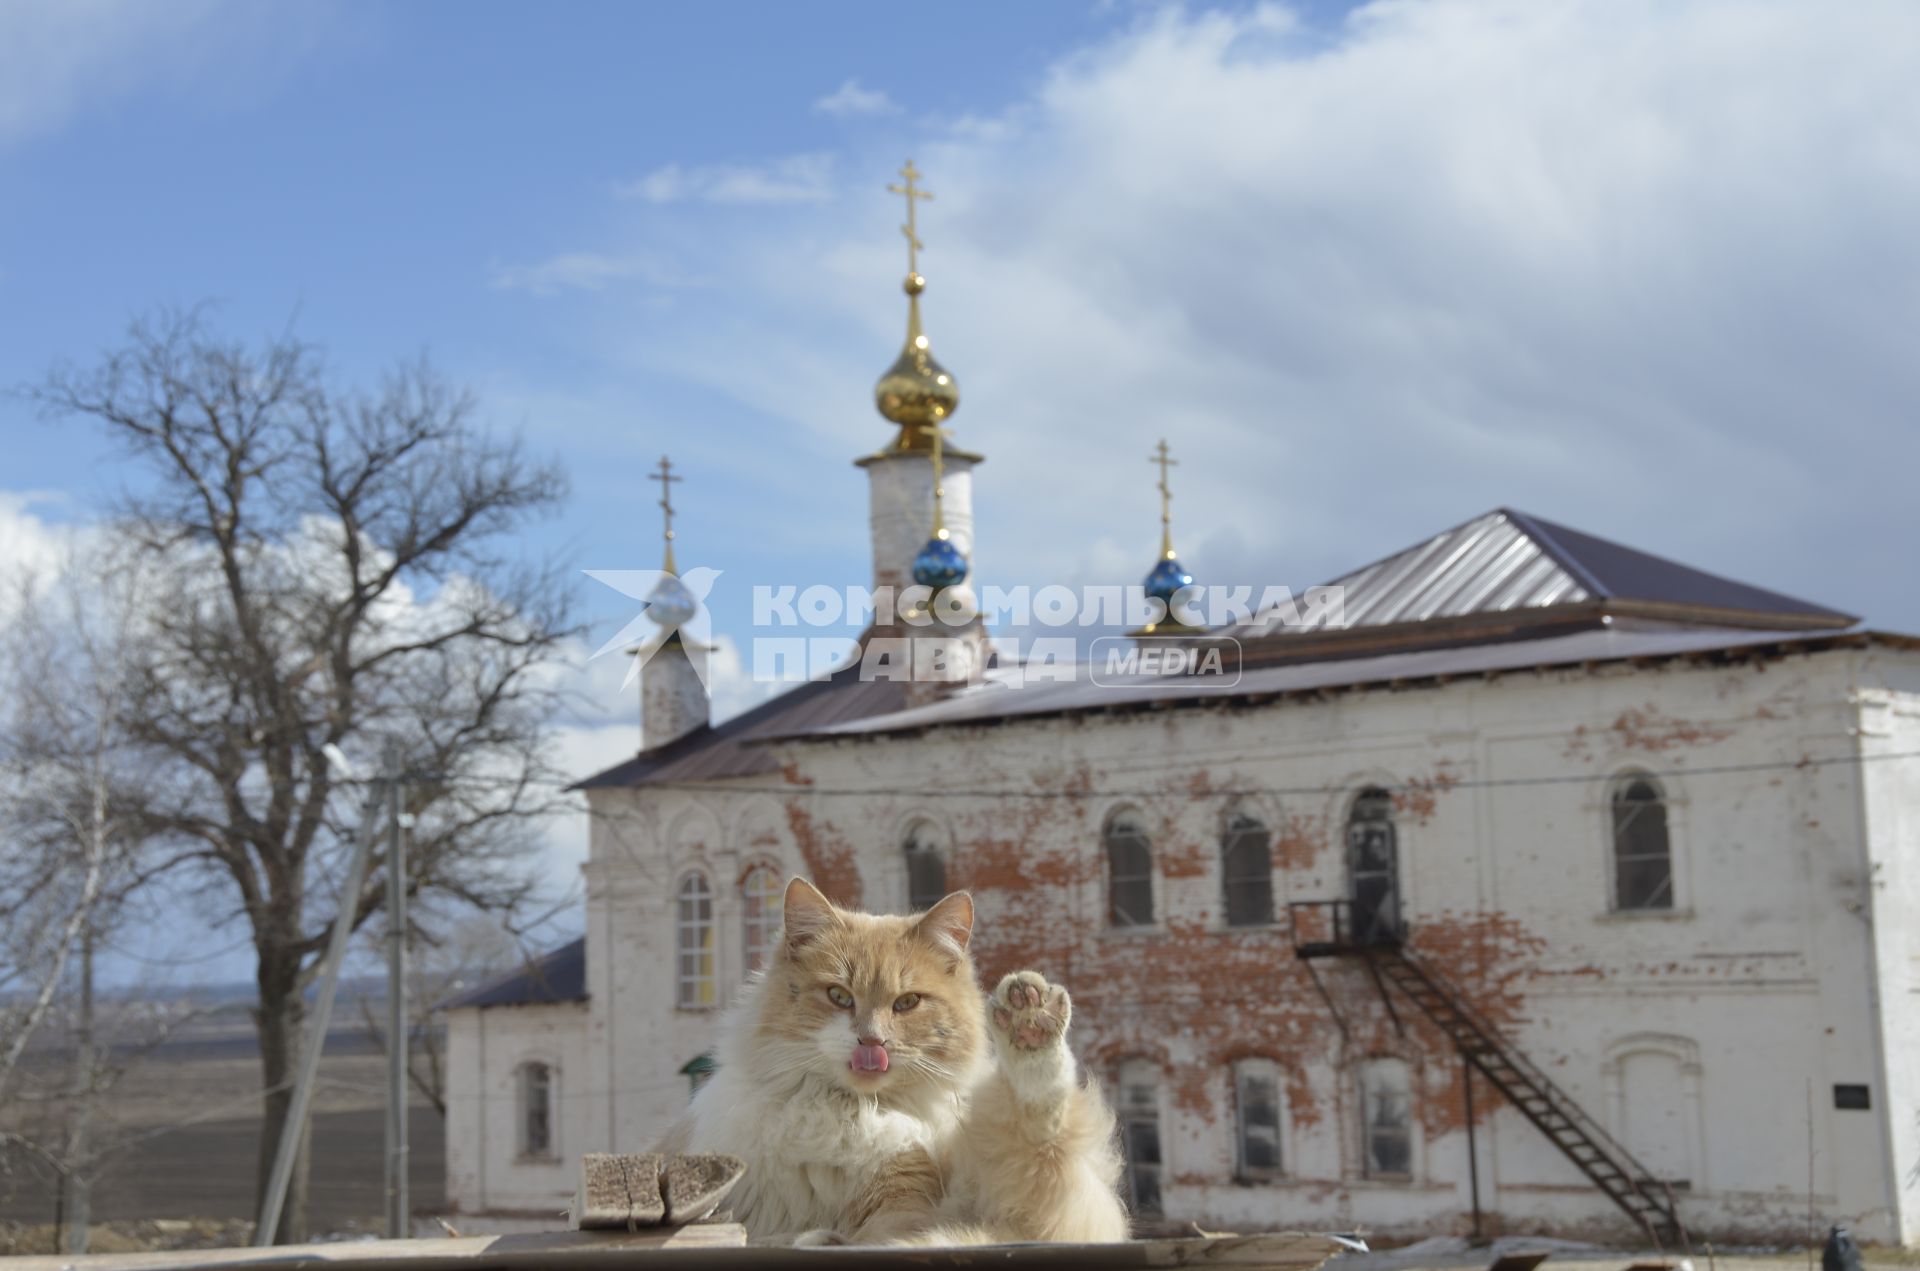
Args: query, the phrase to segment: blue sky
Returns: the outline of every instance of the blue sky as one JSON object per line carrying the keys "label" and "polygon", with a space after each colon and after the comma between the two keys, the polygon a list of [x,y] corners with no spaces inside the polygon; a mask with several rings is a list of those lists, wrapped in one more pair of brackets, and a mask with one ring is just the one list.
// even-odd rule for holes
{"label": "blue sky", "polygon": [[[1920,326],[1920,11],[1903,1],[1389,0],[1363,5],[976,4],[961,10],[892,5],[127,4],[82,0],[0,8],[0,386],[108,347],[143,308],[210,299],[232,333],[296,329],[356,377],[423,350],[573,476],[569,510],[528,544],[582,567],[643,568],[657,560],[656,514],[644,472],[667,449],[683,469],[682,561],[726,570],[714,603],[720,632],[745,640],[749,583],[866,580],[865,478],[849,462],[888,437],[869,394],[901,336],[899,207],[882,189],[910,153],[940,197],[923,214],[928,329],[964,389],[956,440],[989,456],[977,475],[978,576],[1005,584],[1132,582],[1152,562],[1156,510],[1147,452],[1164,435],[1181,455],[1175,521],[1185,560],[1206,581],[1306,586],[1503,503],[1904,630],[1920,629],[1912,571]],[[40,423],[17,399],[0,399],[0,551],[28,555],[53,524],[90,520],[129,475],[84,425]],[[600,706],[573,723],[569,754],[584,771],[632,750],[634,704],[602,664],[587,675]],[[624,600],[583,588],[597,642],[627,617]],[[736,675],[720,687],[723,708],[752,698]]]}

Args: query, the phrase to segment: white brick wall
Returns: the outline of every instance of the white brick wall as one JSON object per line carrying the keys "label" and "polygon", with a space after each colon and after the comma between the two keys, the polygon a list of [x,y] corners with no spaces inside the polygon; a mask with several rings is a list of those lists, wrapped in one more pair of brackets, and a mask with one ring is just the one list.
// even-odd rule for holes
{"label": "white brick wall", "polygon": [[[1920,1024],[1914,1013],[1920,871],[1912,867],[1920,790],[1915,763],[1791,767],[1801,756],[1920,750],[1920,657],[1877,647],[1726,667],[1682,664],[1534,673],[1306,702],[1033,721],[896,739],[795,746],[786,754],[807,786],[791,794],[595,791],[588,923],[592,1021],[580,1031],[598,1105],[588,1132],[625,1151],[644,1147],[686,1103],[679,1066],[711,1044],[713,1014],[675,1009],[671,994],[672,888],[687,869],[704,869],[719,893],[721,980],[742,976],[736,881],[763,857],[872,909],[900,908],[906,892],[898,839],[910,820],[930,815],[953,836],[950,884],[974,889],[981,911],[976,947],[986,976],[1029,962],[1075,989],[1077,1044],[1097,1074],[1137,1056],[1160,1067],[1166,1211],[1216,1227],[1366,1227],[1388,1234],[1464,1229],[1469,1202],[1458,1062],[1402,998],[1403,1038],[1358,967],[1320,963],[1348,1036],[1292,955],[1283,920],[1287,901],[1336,898],[1345,890],[1342,823],[1353,792],[1372,781],[1395,788],[1404,904],[1416,949],[1505,1025],[1526,1051],[1605,1125],[1690,1176],[1681,1211],[1696,1231],[1760,1238],[1804,1228],[1810,1084],[1817,1211],[1872,1239],[1916,1237]],[[1482,1080],[1476,1087],[1482,1207],[1507,1226],[1622,1235],[1624,1219]],[[1635,766],[1659,773],[1669,797],[1678,905],[1670,915],[1612,914],[1606,778]],[[1398,1055],[1412,1066],[1416,1123],[1413,1177],[1371,1181],[1362,1173],[1357,1065],[1375,1055]],[[1236,793],[1274,830],[1276,928],[1232,931],[1222,926],[1219,832]],[[1284,1073],[1283,1177],[1249,1186],[1233,1181],[1231,1060],[1272,1057]],[[1139,806],[1153,831],[1157,924],[1141,932],[1107,927],[1100,827],[1121,803]],[[954,800],[898,794],[930,780],[1016,795]],[[1870,1085],[1872,1112],[1835,1111],[1834,1083]],[[450,1143],[456,1195],[474,1166]]]}

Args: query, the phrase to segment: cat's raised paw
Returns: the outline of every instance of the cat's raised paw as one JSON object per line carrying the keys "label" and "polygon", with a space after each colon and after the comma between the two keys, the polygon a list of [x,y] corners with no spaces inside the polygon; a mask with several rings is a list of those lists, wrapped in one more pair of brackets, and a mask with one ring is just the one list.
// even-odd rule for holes
{"label": "cat's raised paw", "polygon": [[1035,1051],[1057,1045],[1065,1032],[1071,1013],[1071,1003],[1067,991],[1033,971],[1018,971],[1004,977],[993,994],[992,1023],[1008,1044],[1018,1050]]}

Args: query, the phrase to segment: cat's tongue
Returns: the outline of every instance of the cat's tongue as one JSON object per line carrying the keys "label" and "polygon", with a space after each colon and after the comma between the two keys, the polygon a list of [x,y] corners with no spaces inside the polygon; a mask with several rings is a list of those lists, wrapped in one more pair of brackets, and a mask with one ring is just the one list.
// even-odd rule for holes
{"label": "cat's tongue", "polygon": [[855,1047],[849,1066],[856,1071],[880,1073],[888,1071],[889,1057],[884,1045],[859,1044]]}

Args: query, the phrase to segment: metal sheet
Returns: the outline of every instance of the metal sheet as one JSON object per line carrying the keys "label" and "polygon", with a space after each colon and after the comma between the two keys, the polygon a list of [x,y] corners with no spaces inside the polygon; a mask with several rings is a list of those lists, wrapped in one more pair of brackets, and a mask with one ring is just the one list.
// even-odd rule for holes
{"label": "metal sheet", "polygon": [[[1834,626],[1849,626],[1858,619],[1831,609],[1702,571],[1506,508],[1497,509],[1329,582],[1345,591],[1344,625],[1366,627],[1487,613],[1504,613],[1605,599],[1648,601],[1704,609],[1831,618]],[[1244,640],[1301,630],[1278,627],[1271,613],[1220,632]]]}
{"label": "metal sheet", "polygon": [[563,945],[520,968],[442,1004],[443,1009],[561,1003],[587,1001],[585,939],[580,938]]}
{"label": "metal sheet", "polygon": [[1001,683],[969,688],[935,704],[818,729],[814,736],[851,736],[1051,714],[1109,710],[1163,703],[1234,699],[1414,682],[1591,663],[1779,646],[1783,649],[1805,650],[1883,638],[1873,633],[1813,634],[1802,631],[1757,631],[1733,629],[1626,629],[1616,625],[1548,637],[1260,667],[1247,671],[1235,684],[1204,677],[1166,677],[1123,686],[1093,684],[1082,667],[1079,681],[1018,686]]}

